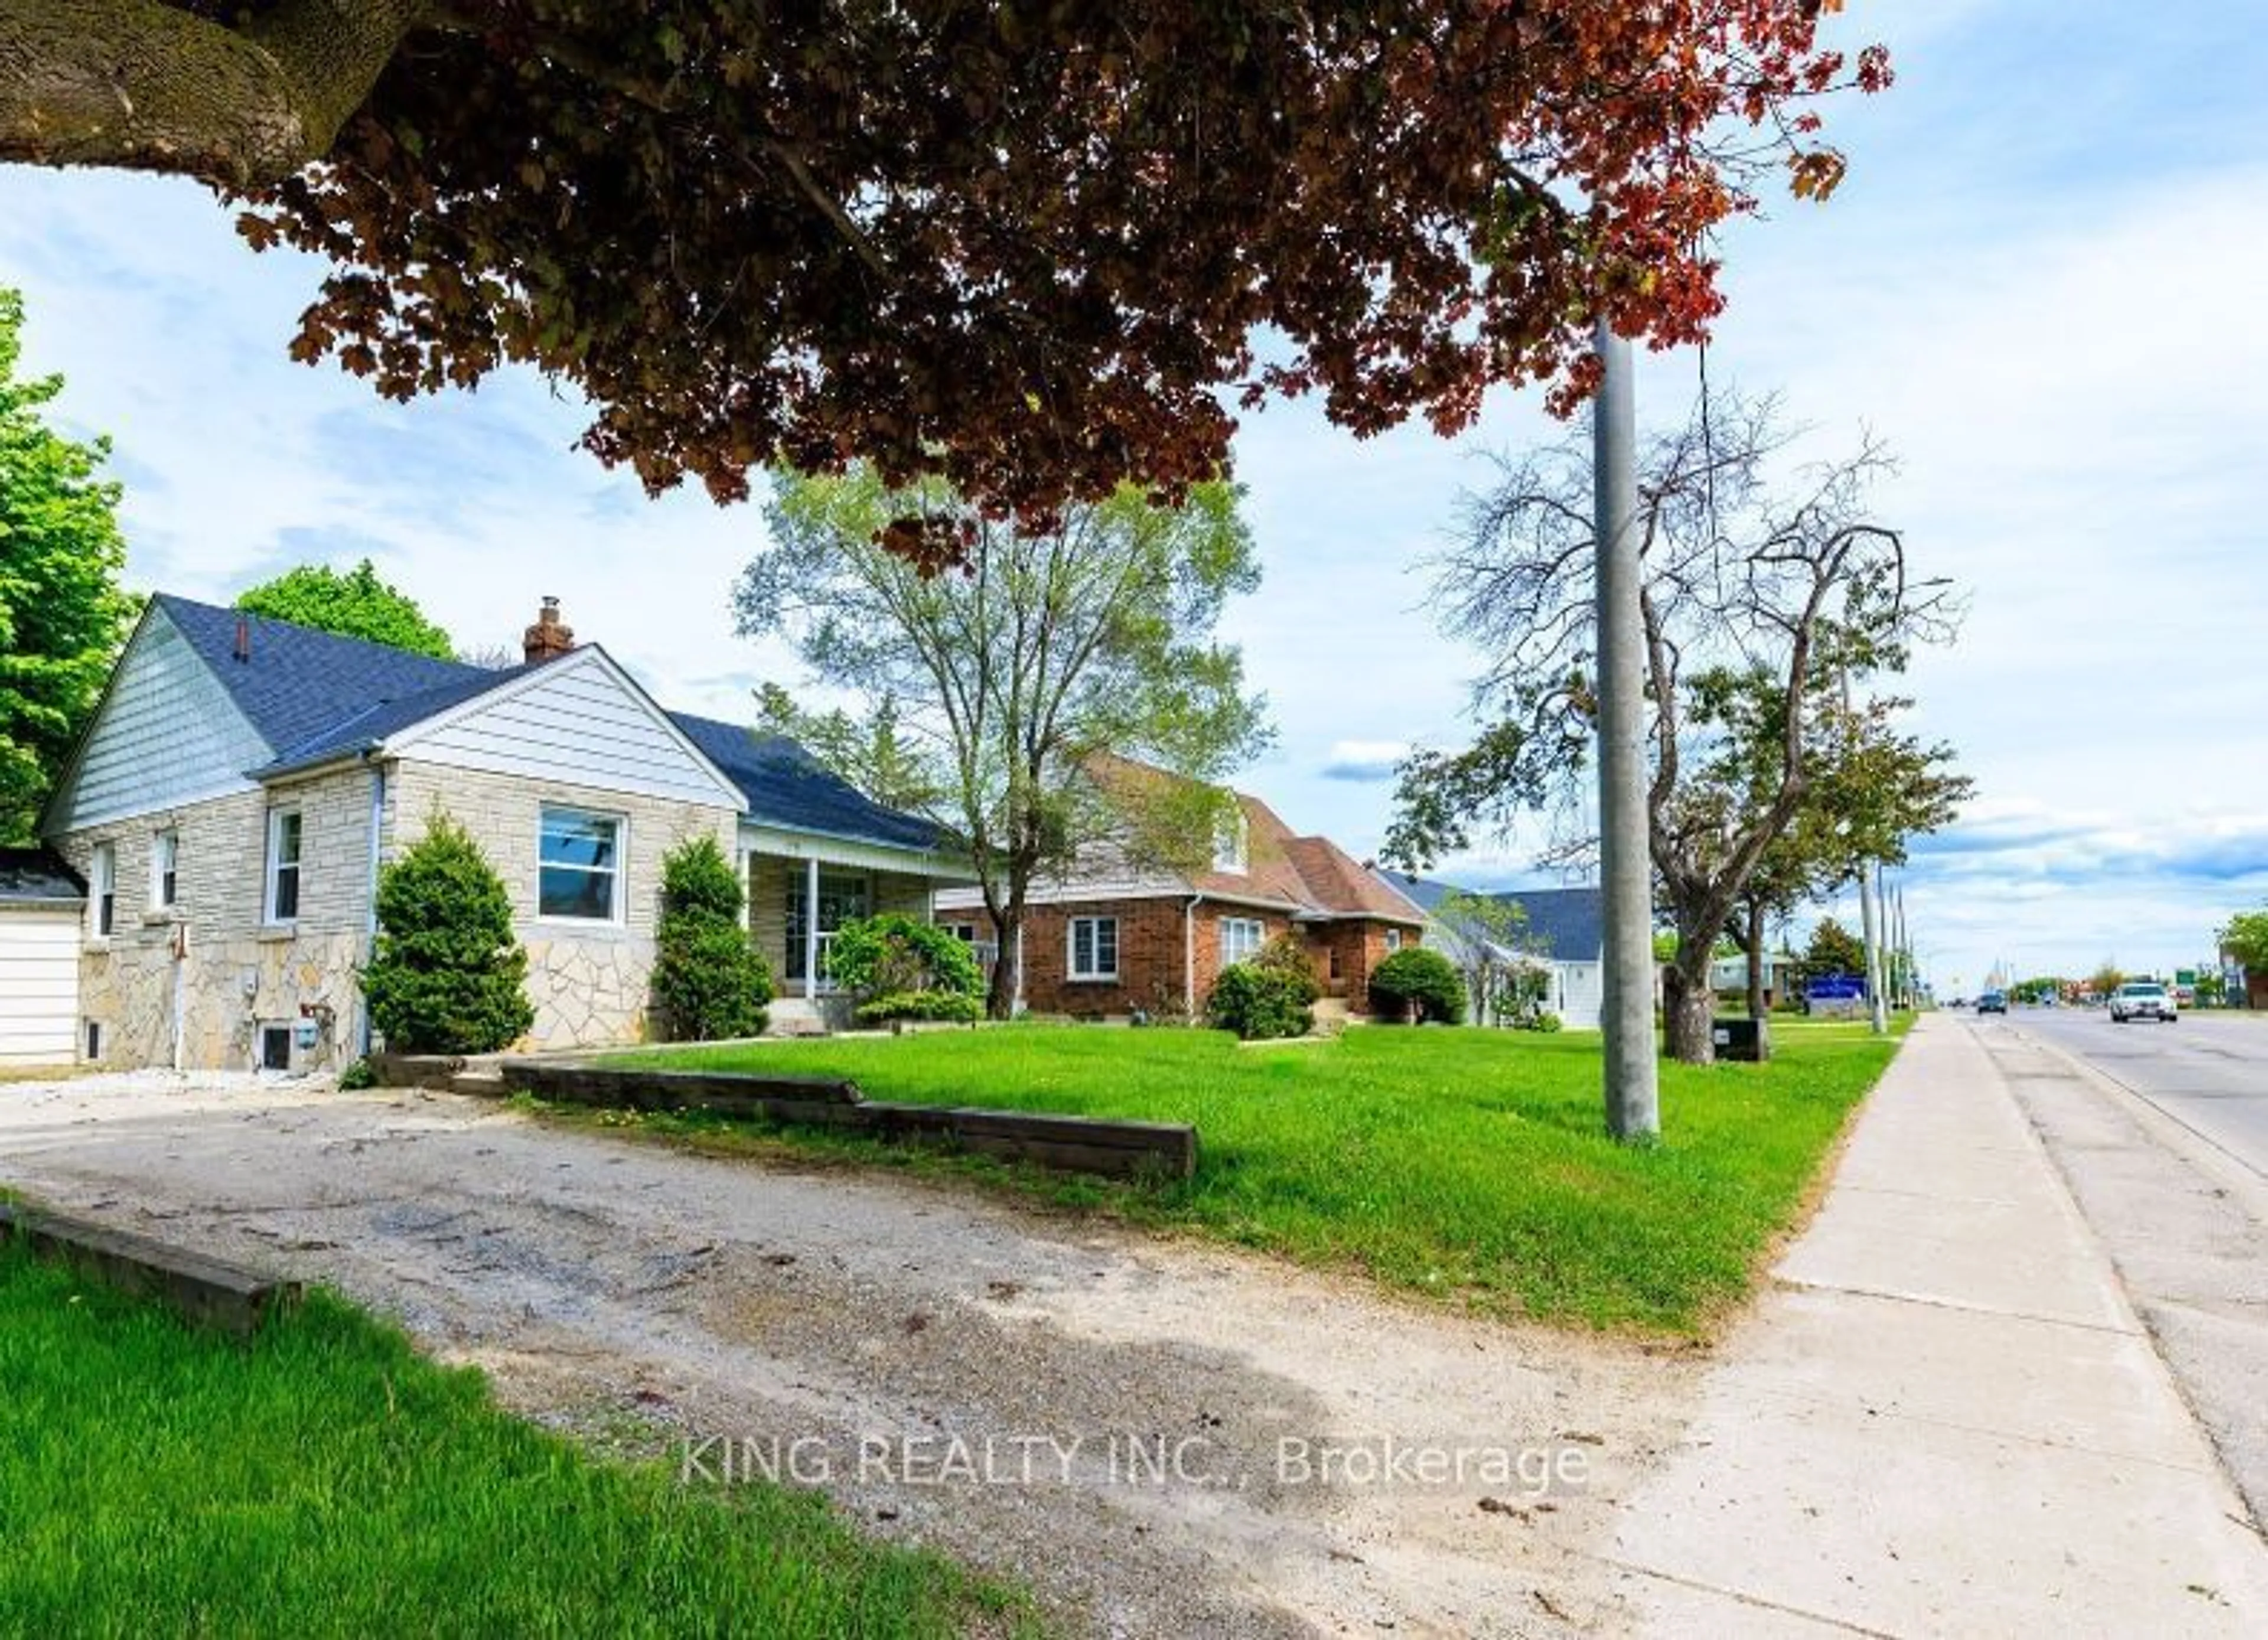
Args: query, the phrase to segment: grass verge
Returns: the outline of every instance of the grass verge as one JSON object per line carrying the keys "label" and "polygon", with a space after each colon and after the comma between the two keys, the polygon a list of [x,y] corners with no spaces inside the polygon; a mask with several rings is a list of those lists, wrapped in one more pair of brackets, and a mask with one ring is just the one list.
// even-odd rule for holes
{"label": "grass verge", "polygon": [[[1359,1267],[1390,1286],[1454,1297],[1485,1311],[1683,1335],[1699,1334],[1749,1291],[1760,1258],[1800,1213],[1822,1159],[1895,1050],[1858,1027],[1816,1027],[1780,1041],[1768,1065],[1662,1066],[1663,1141],[1643,1150],[1615,1144],[1602,1131],[1598,1039],[1463,1030],[1360,1029],[1300,1053],[1247,1054],[1219,1032],[1034,1026],[874,1040],[688,1048],[637,1055],[639,1064],[850,1076],[873,1098],[1197,1123],[1202,1142],[1197,1175],[1187,1183],[1118,1186],[968,1160],[899,1164],[954,1168],[1062,1205],[1108,1210],[1135,1223],[1178,1227],[1319,1264]],[[616,1115],[608,1122],[715,1144],[734,1129],[713,1118]],[[872,1160],[895,1154],[874,1142],[789,1130],[778,1136],[800,1152]]]}
{"label": "grass verge", "polygon": [[602,1461],[494,1408],[478,1372],[435,1365],[399,1335],[323,1292],[247,1345],[185,1327],[167,1313],[33,1259],[18,1241],[0,1240],[0,1609],[8,1632],[60,1636],[149,1634],[651,1636],[919,1636],[1033,1631],[1028,1602],[933,1556],[865,1541],[814,1495],[755,1486],[720,1495],[686,1490],[663,1466]]}

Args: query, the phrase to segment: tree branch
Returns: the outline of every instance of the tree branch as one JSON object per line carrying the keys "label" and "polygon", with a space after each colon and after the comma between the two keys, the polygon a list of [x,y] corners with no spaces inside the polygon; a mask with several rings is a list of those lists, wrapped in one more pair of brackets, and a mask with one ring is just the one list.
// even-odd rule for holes
{"label": "tree branch", "polygon": [[239,30],[155,0],[0,0],[0,159],[56,166],[92,165],[187,174],[235,187],[280,180],[323,157],[409,33],[429,20],[428,0],[291,0]]}

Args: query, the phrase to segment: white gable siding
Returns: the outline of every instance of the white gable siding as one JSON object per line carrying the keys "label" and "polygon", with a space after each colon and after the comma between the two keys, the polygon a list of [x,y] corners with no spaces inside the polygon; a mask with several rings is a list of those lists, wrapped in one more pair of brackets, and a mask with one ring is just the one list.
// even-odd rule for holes
{"label": "white gable siding", "polygon": [[69,1065],[76,1056],[81,912],[78,908],[0,908],[0,1066]]}
{"label": "white gable siding", "polygon": [[740,808],[739,793],[724,789],[704,764],[637,695],[593,658],[550,662],[525,686],[425,728],[393,738],[387,749],[423,762],[541,781],[551,781],[663,799]]}
{"label": "white gable siding", "polygon": [[268,763],[272,753],[163,612],[153,610],[136,632],[117,667],[112,687],[54,809],[50,831],[58,834],[254,788],[243,771]]}

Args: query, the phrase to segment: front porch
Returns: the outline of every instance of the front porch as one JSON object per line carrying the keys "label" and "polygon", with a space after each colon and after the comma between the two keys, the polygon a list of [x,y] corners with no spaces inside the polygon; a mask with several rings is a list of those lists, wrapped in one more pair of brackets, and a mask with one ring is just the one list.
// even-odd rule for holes
{"label": "front porch", "polygon": [[891,912],[932,921],[933,893],[939,887],[974,882],[968,863],[954,857],[858,842],[743,827],[741,841],[743,872],[747,892],[747,918],[752,938],[775,976],[774,1030],[841,1029],[843,1010],[828,1006],[837,990],[828,973],[828,952],[835,932],[847,923]]}

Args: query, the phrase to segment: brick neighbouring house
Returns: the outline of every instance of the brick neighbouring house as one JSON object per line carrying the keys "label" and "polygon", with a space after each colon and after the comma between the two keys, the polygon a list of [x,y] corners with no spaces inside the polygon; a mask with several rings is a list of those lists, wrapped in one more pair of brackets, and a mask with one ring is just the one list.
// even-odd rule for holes
{"label": "brick neighbouring house", "polygon": [[[1199,1015],[1221,970],[1288,930],[1303,939],[1332,1011],[1366,1011],[1370,973],[1391,951],[1421,943],[1425,913],[1324,836],[1299,836],[1258,798],[1233,791],[1240,823],[1233,838],[1224,838],[1208,870],[1189,871],[1137,863],[1123,845],[1106,842],[1086,851],[1073,870],[1032,889],[1022,932],[1021,1003],[1029,1012],[1084,1018]],[[981,945],[991,943],[981,893],[948,887],[936,894],[937,919]],[[1174,776],[1128,760],[1102,755],[1087,765],[1104,797]]]}

